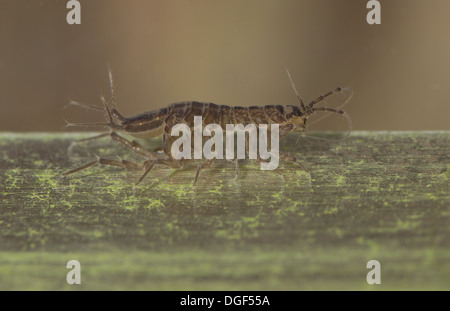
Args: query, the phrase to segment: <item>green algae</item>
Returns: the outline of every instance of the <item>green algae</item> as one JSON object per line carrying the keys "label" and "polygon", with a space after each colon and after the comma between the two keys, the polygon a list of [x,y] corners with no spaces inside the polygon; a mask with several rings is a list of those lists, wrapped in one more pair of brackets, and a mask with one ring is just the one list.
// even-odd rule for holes
{"label": "green algae", "polygon": [[[379,259],[383,268],[383,289],[449,289],[449,266],[450,190],[449,132],[354,132],[347,140],[336,142],[310,141],[303,139],[296,145],[297,137],[288,136],[284,142],[309,170],[311,175],[292,163],[281,163],[278,173],[261,171],[257,165],[243,160],[238,179],[234,180],[234,164],[223,161],[202,172],[196,186],[192,187],[195,165],[178,171],[157,166],[137,188],[134,184],[141,174],[99,165],[66,177],[61,177],[62,172],[92,160],[93,153],[110,158],[120,157],[138,162],[142,160],[119,145],[106,141],[77,145],[68,152],[70,142],[92,134],[17,134],[3,133],[0,137],[1,159],[0,182],[0,283],[2,288],[75,289],[65,284],[66,262],[78,256],[86,266],[83,289],[238,289],[373,289],[365,281],[365,263],[371,259]],[[150,150],[158,145],[158,139],[147,142]],[[332,133],[326,134],[316,133],[331,140],[338,137]],[[145,272],[146,265],[155,268]],[[16,266],[8,258],[16,258]]]}

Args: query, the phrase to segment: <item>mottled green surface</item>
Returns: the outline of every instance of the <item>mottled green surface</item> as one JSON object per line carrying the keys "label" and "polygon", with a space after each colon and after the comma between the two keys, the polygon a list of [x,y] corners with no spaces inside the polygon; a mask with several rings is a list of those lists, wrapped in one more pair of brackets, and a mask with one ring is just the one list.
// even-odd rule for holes
{"label": "mottled green surface", "polygon": [[[68,147],[73,140],[91,134],[20,134],[0,133],[0,289],[279,289],[288,290],[313,289],[450,289],[450,132],[354,132],[345,141],[326,141],[303,138],[293,135],[282,141],[282,147],[297,155],[311,172],[311,177],[293,164],[282,164],[278,173],[262,171],[252,162],[242,162],[240,177],[234,181],[234,164],[222,160],[202,173],[195,188],[191,187],[195,172],[194,168],[177,171],[158,166],[137,189],[133,184],[139,177],[139,172],[127,172],[115,167],[96,166],[60,179],[60,173],[95,159],[93,153],[106,157],[139,160],[133,153],[109,139],[75,145],[68,153]],[[80,260],[82,268],[82,284],[77,286],[66,285],[66,262],[72,259]],[[382,270],[382,284],[369,286],[366,281],[366,262],[372,259],[380,260]],[[150,150],[160,144],[157,139],[146,143]],[[332,133],[315,133],[320,137],[337,138]]]}

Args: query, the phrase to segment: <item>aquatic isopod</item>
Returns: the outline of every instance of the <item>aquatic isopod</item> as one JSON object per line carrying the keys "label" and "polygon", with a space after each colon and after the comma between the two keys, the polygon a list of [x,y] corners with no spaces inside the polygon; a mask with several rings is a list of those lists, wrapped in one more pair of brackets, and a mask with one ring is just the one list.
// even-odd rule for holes
{"label": "aquatic isopod", "polygon": [[[183,168],[187,159],[176,159],[171,152],[173,144],[179,138],[171,135],[172,129],[179,124],[185,124],[190,130],[194,131],[194,117],[201,117],[202,126],[213,124],[220,125],[223,129],[228,124],[236,125],[240,124],[244,127],[254,124],[256,127],[277,125],[279,138],[286,136],[289,132],[305,132],[307,119],[317,112],[330,112],[339,114],[345,117],[349,125],[348,135],[351,131],[351,119],[343,110],[332,108],[315,106],[326,98],[336,93],[352,90],[339,87],[320,96],[308,104],[304,104],[296,89],[289,72],[287,72],[293,88],[299,101],[299,105],[278,105],[252,106],[248,107],[219,105],[204,102],[188,101],[171,104],[167,107],[142,113],[129,117],[123,116],[116,108],[116,103],[114,93],[114,85],[111,71],[109,71],[112,107],[109,107],[104,97],[102,97],[103,107],[71,102],[71,104],[86,108],[102,111],[106,114],[106,122],[100,123],[67,123],[68,126],[103,126],[108,128],[110,132],[77,141],[92,140],[108,136],[134,151],[137,154],[146,160],[141,164],[125,160],[116,160],[99,157],[93,161],[62,174],[68,175],[87,168],[97,163],[135,170],[143,170],[143,174],[136,183],[139,184],[150,171],[158,164],[166,165],[172,168]],[[149,151],[136,141],[127,139],[119,135],[118,132],[126,133],[139,138],[156,137],[162,135],[163,143],[162,147]],[[307,170],[296,157],[288,153],[281,152],[278,156],[281,160],[298,163],[303,169]],[[217,158],[206,160],[198,165],[194,181],[194,186],[201,170],[210,167]],[[259,162],[267,160],[258,156],[255,160]],[[238,162],[236,158],[236,175],[238,175]],[[248,153],[248,136],[246,149]]]}

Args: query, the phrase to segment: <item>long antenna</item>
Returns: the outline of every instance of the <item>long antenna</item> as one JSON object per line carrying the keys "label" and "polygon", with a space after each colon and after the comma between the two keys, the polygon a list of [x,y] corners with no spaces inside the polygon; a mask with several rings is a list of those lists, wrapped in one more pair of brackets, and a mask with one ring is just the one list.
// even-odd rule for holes
{"label": "long antenna", "polygon": [[[350,93],[349,97],[341,104],[335,108],[338,110],[339,110],[343,107],[352,99],[353,95],[353,91],[352,89],[348,87],[344,87],[343,89],[342,87],[340,92],[341,92],[343,95],[346,91]],[[311,122],[309,122],[309,126],[310,126],[318,122],[319,122],[330,115],[330,113],[328,113]]]}
{"label": "long antenna", "polygon": [[303,112],[307,111],[306,110],[306,108],[303,102],[303,101],[300,96],[292,79],[291,75],[288,69],[286,67],[285,69],[287,74],[290,81],[292,87],[294,91],[299,102]]}
{"label": "long antenna", "polygon": [[351,119],[347,113],[342,110],[334,109],[335,108],[321,107],[315,107],[311,109],[313,112],[318,111],[323,111],[335,113],[342,115],[347,121],[349,128],[345,137],[341,139],[344,139],[348,137],[352,131],[352,123]]}
{"label": "long antenna", "polygon": [[113,79],[112,72],[110,65],[108,63],[108,71],[109,79],[111,94],[112,105],[112,109],[115,109],[115,104],[116,104],[114,92],[114,83]]}

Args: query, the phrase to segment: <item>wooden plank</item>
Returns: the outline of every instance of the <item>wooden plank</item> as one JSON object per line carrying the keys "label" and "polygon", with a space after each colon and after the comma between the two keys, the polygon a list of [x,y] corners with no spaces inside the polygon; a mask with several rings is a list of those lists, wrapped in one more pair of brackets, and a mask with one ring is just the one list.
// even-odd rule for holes
{"label": "wooden plank", "polygon": [[[196,187],[192,187],[195,167],[177,171],[158,166],[137,188],[133,184],[140,177],[140,172],[128,172],[115,167],[96,166],[61,179],[61,173],[95,159],[95,154],[114,159],[140,160],[124,147],[106,139],[76,145],[68,152],[71,141],[96,133],[0,133],[0,289],[75,289],[65,283],[66,263],[72,259],[80,259],[83,271],[82,284],[77,289],[373,289],[366,281],[366,262],[372,259],[380,260],[382,268],[382,284],[375,288],[386,289],[450,289],[450,174],[449,145],[450,131],[437,132],[353,132],[348,139],[339,142],[335,133],[312,133],[317,137],[331,139],[327,141],[289,136],[282,143],[282,148],[295,154],[311,172],[311,177],[294,164],[282,163],[278,173],[262,171],[253,162],[241,163],[240,177],[234,181],[234,164],[222,160],[202,173]],[[158,138],[144,142],[150,150],[160,144]]]}

